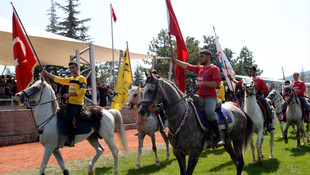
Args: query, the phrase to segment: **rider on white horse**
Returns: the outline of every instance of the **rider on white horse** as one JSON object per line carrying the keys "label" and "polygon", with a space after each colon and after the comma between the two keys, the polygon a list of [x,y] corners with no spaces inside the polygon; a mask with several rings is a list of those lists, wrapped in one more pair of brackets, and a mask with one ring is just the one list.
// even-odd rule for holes
{"label": "rider on white horse", "polygon": [[74,76],[67,78],[62,78],[54,75],[44,70],[42,71],[42,75],[46,75],[52,79],[57,83],[64,85],[69,85],[69,89],[68,93],[64,94],[63,97],[68,98],[68,102],[66,107],[67,113],[66,119],[67,121],[67,132],[68,136],[66,142],[65,141],[65,146],[74,146],[75,133],[74,118],[78,116],[84,104],[84,98],[86,91],[86,78],[78,73],[78,68],[79,70],[78,64],[75,62],[71,61],[68,65],[69,65],[69,69],[71,73]]}
{"label": "rider on white horse", "polygon": [[[293,75],[294,81],[292,82],[292,86],[294,90],[299,98],[300,101],[304,108],[305,113],[309,120],[309,104],[308,104],[304,94],[305,90],[305,84],[304,82],[299,80],[299,73],[295,72]],[[286,104],[287,103],[283,102],[282,107],[282,113],[283,115],[282,120],[285,120],[286,112]]]}
{"label": "rider on white horse", "polygon": [[219,68],[211,63],[211,58],[212,54],[210,50],[204,49],[199,52],[199,60],[201,65],[199,66],[192,65],[188,63],[172,58],[175,63],[183,68],[195,73],[198,74],[198,82],[196,85],[197,88],[199,88],[197,92],[198,95],[203,98],[204,104],[204,112],[207,119],[210,123],[213,131],[216,136],[215,139],[216,147],[219,147],[225,144],[220,134],[218,122],[215,111],[217,101],[217,97],[216,88],[220,86],[221,79],[220,72]]}
{"label": "rider on white horse", "polygon": [[[275,128],[272,128],[272,112],[271,108],[269,104],[264,97],[264,95],[269,93],[269,90],[266,84],[262,78],[256,77],[256,71],[257,71],[256,67],[252,66],[248,68],[248,75],[253,78],[253,80],[255,84],[256,98],[264,107],[266,111],[267,123],[267,129],[269,132],[273,130]],[[238,81],[234,79],[232,79],[233,82],[239,86],[242,86],[243,81]]]}

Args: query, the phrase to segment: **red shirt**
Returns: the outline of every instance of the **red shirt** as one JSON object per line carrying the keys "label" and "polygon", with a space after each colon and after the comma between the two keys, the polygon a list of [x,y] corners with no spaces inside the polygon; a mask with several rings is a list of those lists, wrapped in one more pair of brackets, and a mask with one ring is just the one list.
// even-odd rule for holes
{"label": "red shirt", "polygon": [[292,82],[292,86],[297,95],[301,97],[304,97],[305,87],[305,83],[303,81],[299,81],[295,82],[296,81]]}
{"label": "red shirt", "polygon": [[[215,81],[218,88],[220,86],[221,78],[220,71],[218,67],[212,64],[210,65],[205,67],[201,65],[200,66],[188,65],[186,69],[197,74],[198,74],[198,82],[208,82]],[[216,88],[213,88],[205,86],[202,86],[198,89],[197,94],[200,96],[204,98],[207,97],[217,97],[217,95]]]}
{"label": "red shirt", "polygon": [[[264,80],[258,77],[257,77],[253,80],[255,85],[255,89],[256,91],[260,91],[264,90],[264,93],[262,94],[267,94],[269,93],[269,89],[265,82],[264,81]],[[242,86],[243,81],[239,81],[237,84],[238,86]]]}

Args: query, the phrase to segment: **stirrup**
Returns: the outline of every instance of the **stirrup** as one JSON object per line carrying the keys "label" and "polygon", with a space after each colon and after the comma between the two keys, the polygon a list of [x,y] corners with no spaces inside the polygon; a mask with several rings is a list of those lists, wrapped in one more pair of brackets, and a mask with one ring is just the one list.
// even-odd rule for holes
{"label": "stirrup", "polygon": [[76,146],[74,144],[74,141],[72,140],[66,140],[66,143],[65,141],[64,146],[72,147]]}
{"label": "stirrup", "polygon": [[225,145],[225,142],[222,140],[221,140],[217,142],[215,146],[217,148],[221,147],[221,146]]}

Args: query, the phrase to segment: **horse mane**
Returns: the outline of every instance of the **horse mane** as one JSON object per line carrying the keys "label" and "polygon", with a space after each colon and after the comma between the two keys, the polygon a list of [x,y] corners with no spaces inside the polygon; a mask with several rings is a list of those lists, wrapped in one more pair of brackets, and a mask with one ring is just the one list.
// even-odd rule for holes
{"label": "horse mane", "polygon": [[52,103],[55,114],[59,109],[59,107],[58,103],[57,98],[53,89],[51,86],[51,85],[44,81],[43,83],[47,86],[50,91],[51,99],[55,101]]}
{"label": "horse mane", "polygon": [[[168,82],[168,84],[170,84],[173,88],[174,86],[174,90],[182,97],[184,96],[184,92],[183,94],[176,85],[171,81],[167,79],[163,78],[159,76],[156,76],[152,75],[156,78],[158,79],[156,80],[162,79],[164,81]],[[146,82],[150,82],[150,78],[153,78],[150,76],[148,76]]]}

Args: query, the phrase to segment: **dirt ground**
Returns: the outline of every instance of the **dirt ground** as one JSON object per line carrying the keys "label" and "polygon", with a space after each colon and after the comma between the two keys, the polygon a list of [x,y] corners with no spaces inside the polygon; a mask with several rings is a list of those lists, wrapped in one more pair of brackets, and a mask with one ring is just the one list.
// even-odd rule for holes
{"label": "dirt ground", "polygon": [[[30,143],[10,146],[0,147],[0,163],[1,167],[0,170],[0,174],[15,171],[21,169],[31,168],[40,166],[43,157],[44,147],[38,142]],[[95,151],[86,139],[82,142],[78,143],[72,148],[67,147],[60,149],[61,152],[65,161],[78,159],[90,157],[95,155]],[[134,150],[138,148],[138,137],[133,135],[138,131],[136,129],[126,130],[128,146],[130,150]],[[164,141],[159,132],[156,132],[156,144],[164,144]],[[110,154],[111,152],[104,140],[100,140],[100,142],[105,149],[104,154]],[[151,146],[151,139],[147,136],[144,140],[144,147],[148,147]],[[53,164],[57,163],[56,159],[52,155],[50,159],[48,164]],[[114,138],[116,145],[120,150],[119,141],[115,132]]]}

